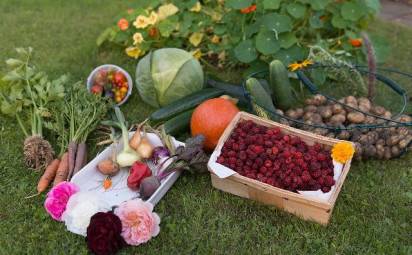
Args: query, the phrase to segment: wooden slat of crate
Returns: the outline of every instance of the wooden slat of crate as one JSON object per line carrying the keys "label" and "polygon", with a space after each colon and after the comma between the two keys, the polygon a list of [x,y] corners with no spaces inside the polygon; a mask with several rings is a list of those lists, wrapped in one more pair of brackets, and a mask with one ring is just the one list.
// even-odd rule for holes
{"label": "wooden slat of crate", "polygon": [[[304,196],[300,194],[277,188],[267,184],[236,174],[224,179],[220,178],[213,173],[213,169],[209,169],[211,172],[212,185],[216,188],[229,193],[278,207],[296,215],[304,219],[315,221],[322,224],[328,223],[337,198],[350,167],[350,161],[344,165],[342,172],[336,184],[336,188],[328,201],[319,200],[314,198]],[[215,150],[221,150],[224,144],[239,121],[244,120],[251,120],[258,124],[270,127],[277,127],[281,128],[283,133],[298,136],[305,142],[310,145],[318,143],[328,146],[332,146],[340,140],[325,137],[297,129],[275,122],[263,119],[251,114],[240,112],[232,121],[223,134],[220,139],[218,145]]]}

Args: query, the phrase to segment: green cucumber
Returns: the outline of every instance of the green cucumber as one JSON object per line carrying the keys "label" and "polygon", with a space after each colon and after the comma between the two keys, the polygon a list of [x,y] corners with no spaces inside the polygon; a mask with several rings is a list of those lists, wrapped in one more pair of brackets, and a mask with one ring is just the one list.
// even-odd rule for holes
{"label": "green cucumber", "polygon": [[250,95],[251,96],[252,104],[254,111],[261,117],[268,119],[273,115],[268,112],[268,111],[273,112],[277,111],[276,110],[271,97],[260,83],[256,78],[249,78],[246,82],[246,88]]}
{"label": "green cucumber", "polygon": [[186,111],[166,121],[163,125],[166,133],[172,135],[177,135],[181,133],[185,132],[189,130],[191,117],[194,110],[195,109],[191,109],[191,110]]}
{"label": "green cucumber", "polygon": [[155,123],[158,123],[166,121],[181,113],[186,111],[195,107],[204,101],[208,99],[214,98],[223,95],[224,91],[220,89],[212,88],[206,88],[194,93],[193,93],[159,109],[154,112],[150,115],[150,120]]}
{"label": "green cucumber", "polygon": [[210,87],[223,90],[225,94],[238,99],[240,104],[247,104],[247,101],[244,95],[244,91],[242,87],[243,86],[231,84],[226,82],[219,81],[211,78],[207,78],[206,85]]}
{"label": "green cucumber", "polygon": [[277,107],[283,110],[287,110],[293,106],[295,102],[292,92],[292,88],[289,80],[288,73],[287,69],[281,61],[277,60],[273,60],[270,64],[269,70],[270,86],[274,96],[274,101]]}

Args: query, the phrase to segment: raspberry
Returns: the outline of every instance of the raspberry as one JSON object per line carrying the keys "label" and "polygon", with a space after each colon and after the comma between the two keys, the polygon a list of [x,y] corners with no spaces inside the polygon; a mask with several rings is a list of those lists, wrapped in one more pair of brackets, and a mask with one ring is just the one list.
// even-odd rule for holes
{"label": "raspberry", "polygon": [[288,143],[290,142],[290,136],[288,135],[284,135],[282,139],[284,140],[282,141],[286,141],[284,142]]}
{"label": "raspberry", "polygon": [[223,156],[219,156],[217,160],[217,163],[222,164],[225,162],[225,158]]}
{"label": "raspberry", "polygon": [[327,193],[331,190],[331,187],[322,187],[322,192]]}
{"label": "raspberry", "polygon": [[238,154],[234,151],[232,150],[230,151],[228,151],[227,155],[230,157],[234,157]]}
{"label": "raspberry", "polygon": [[327,158],[325,154],[319,153],[317,156],[317,160],[321,161],[325,161]]}
{"label": "raspberry", "polygon": [[317,162],[311,162],[310,165],[310,169],[313,170],[317,170],[321,168],[321,165]]}
{"label": "raspberry", "polygon": [[234,151],[239,151],[239,145],[237,143],[233,143],[232,148]]}
{"label": "raspberry", "polygon": [[255,163],[259,166],[263,165],[263,161],[264,162],[261,158],[257,158],[256,160],[255,158]]}
{"label": "raspberry", "polygon": [[330,187],[334,185],[335,183],[335,181],[332,176],[326,176],[325,179],[324,184],[325,182],[325,186],[329,186]]}
{"label": "raspberry", "polygon": [[243,171],[246,172],[250,172],[251,171],[251,167],[246,165],[247,166],[243,166]]}
{"label": "raspberry", "polygon": [[261,168],[259,169],[262,174],[265,174],[267,172],[267,168],[265,166],[261,166],[263,167],[259,167]]}
{"label": "raspberry", "polygon": [[320,177],[317,179],[318,184],[322,186],[324,185],[324,178]]}
{"label": "raspberry", "polygon": [[247,159],[247,155],[245,151],[240,151],[239,156],[240,159],[242,160],[246,160]]}
{"label": "raspberry", "polygon": [[264,143],[267,148],[269,148],[273,147],[273,142],[266,140]]}
{"label": "raspberry", "polygon": [[272,147],[272,153],[273,155],[277,155],[279,151],[280,150],[276,147]]}
{"label": "raspberry", "polygon": [[317,178],[321,176],[321,171],[320,170],[316,170],[312,172],[311,175],[312,177],[316,179]]}
{"label": "raspberry", "polygon": [[248,166],[252,166],[253,165],[253,161],[249,159],[246,161],[246,165]]}
{"label": "raspberry", "polygon": [[242,167],[244,163],[243,162],[241,159],[237,159],[236,164],[236,166],[241,167]]}
{"label": "raspberry", "polygon": [[264,166],[268,168],[270,168],[272,165],[272,161],[268,160],[267,159],[264,163]]}
{"label": "raspberry", "polygon": [[256,175],[254,173],[250,173],[245,176],[252,179],[256,179]]}
{"label": "raspberry", "polygon": [[265,176],[261,173],[258,173],[257,175],[257,179],[260,179]]}

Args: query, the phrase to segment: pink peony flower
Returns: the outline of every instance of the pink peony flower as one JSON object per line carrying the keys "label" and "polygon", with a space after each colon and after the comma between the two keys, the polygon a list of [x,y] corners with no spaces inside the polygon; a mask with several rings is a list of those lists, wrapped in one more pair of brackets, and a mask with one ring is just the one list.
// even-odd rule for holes
{"label": "pink peony flower", "polygon": [[159,223],[160,225],[160,219],[158,215],[153,212],[153,206],[150,202],[145,202],[140,199],[138,200],[130,200],[123,203],[115,210],[115,214],[119,217],[122,223],[122,236],[126,242],[130,245],[136,246],[145,243],[151,239],[159,234],[160,230]]}
{"label": "pink peony flower", "polygon": [[52,218],[58,221],[62,221],[61,217],[63,213],[66,209],[66,206],[70,197],[74,194],[80,190],[75,184],[65,181],[60,183],[51,189],[47,195],[44,205],[46,211],[50,214]]}

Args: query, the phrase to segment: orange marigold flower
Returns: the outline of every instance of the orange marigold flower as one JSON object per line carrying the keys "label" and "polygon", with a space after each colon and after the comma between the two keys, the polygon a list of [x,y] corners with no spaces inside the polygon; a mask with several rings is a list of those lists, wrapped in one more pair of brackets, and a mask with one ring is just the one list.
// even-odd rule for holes
{"label": "orange marigold flower", "polygon": [[128,29],[129,25],[129,23],[125,18],[121,18],[118,22],[117,25],[120,29],[121,30],[123,31]]}
{"label": "orange marigold flower", "polygon": [[297,70],[301,69],[313,64],[313,61],[307,59],[303,61],[298,61],[294,63],[292,63],[288,66],[289,70],[293,72]]}
{"label": "orange marigold flower", "polygon": [[155,38],[158,34],[158,29],[155,27],[151,27],[148,32],[149,36],[150,37]]}
{"label": "orange marigold flower", "polygon": [[351,142],[343,141],[345,142],[340,142],[334,145],[332,149],[332,158],[336,161],[343,164],[352,158],[355,152],[355,150],[354,146]]}
{"label": "orange marigold flower", "polygon": [[103,188],[106,190],[110,188],[111,188],[112,184],[112,181],[110,177],[107,177],[103,182]]}
{"label": "orange marigold flower", "polygon": [[250,6],[242,9],[239,11],[243,14],[246,14],[256,11],[256,4],[254,4]]}
{"label": "orange marigold flower", "polygon": [[363,43],[362,39],[358,38],[356,39],[351,39],[349,40],[350,44],[354,47],[361,47]]}

